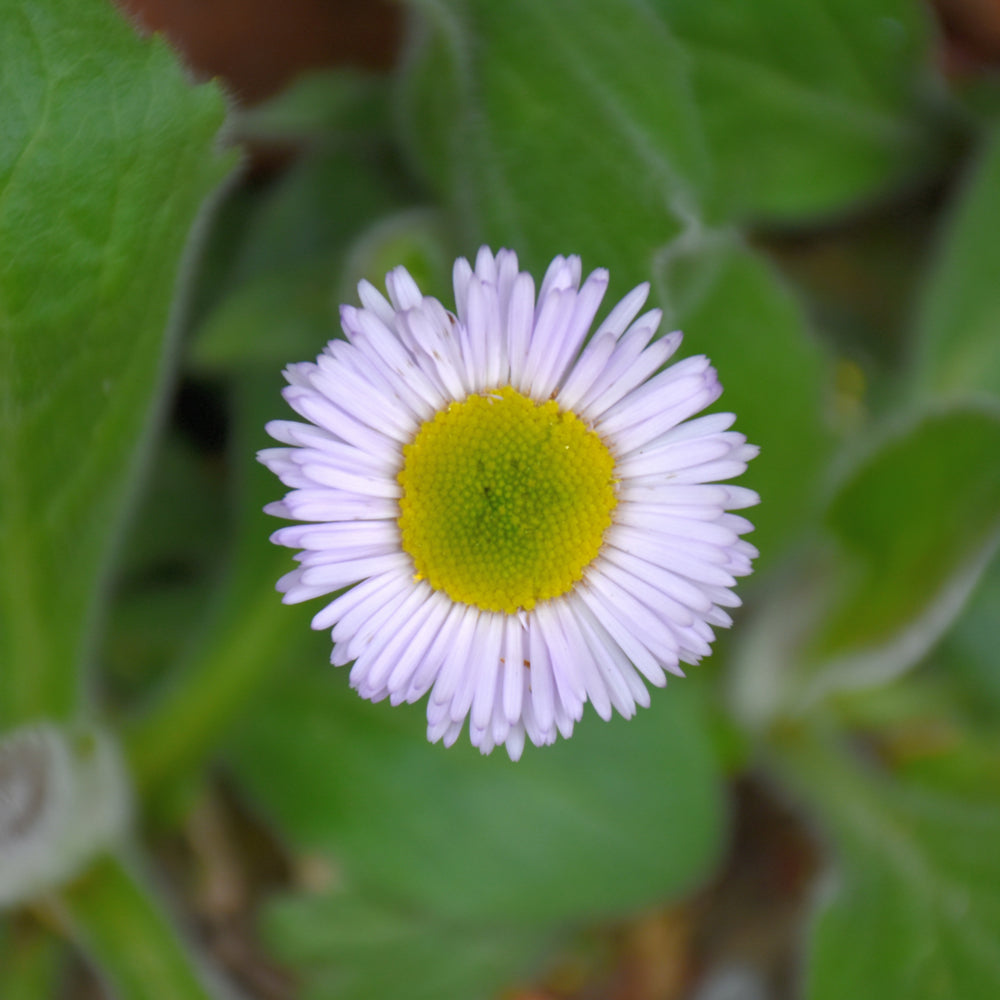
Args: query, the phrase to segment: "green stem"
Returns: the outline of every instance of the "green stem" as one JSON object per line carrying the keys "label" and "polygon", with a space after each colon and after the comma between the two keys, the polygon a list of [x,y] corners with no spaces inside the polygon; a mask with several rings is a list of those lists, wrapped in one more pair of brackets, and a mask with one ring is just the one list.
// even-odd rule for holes
{"label": "green stem", "polygon": [[278,397],[277,376],[246,373],[233,391],[232,463],[234,470],[234,553],[228,576],[220,582],[220,600],[203,642],[158,697],[132,725],[123,740],[138,789],[146,796],[155,787],[189,777],[289,650],[289,636],[309,635],[307,610],[297,613],[280,602],[273,583],[287,569],[291,559],[267,540],[273,525],[260,509],[281,490],[269,471],[254,460],[255,448],[263,443],[262,416]]}
{"label": "green stem", "polygon": [[126,752],[138,789],[144,793],[163,782],[194,769],[219,738],[222,731],[239,712],[287,645],[288,609],[276,599],[272,585],[262,589],[259,601],[242,609],[231,626],[220,630],[219,637],[189,664],[144,716],[135,723],[125,738]]}
{"label": "green stem", "polygon": [[820,822],[842,849],[852,846],[884,853],[889,842],[898,842],[897,858],[907,851],[905,831],[899,829],[898,810],[893,807],[893,792],[898,786],[894,779],[863,759],[849,743],[845,734],[827,720],[814,718],[811,725],[803,725],[778,735],[773,744],[769,761],[774,772],[781,775],[786,785]]}
{"label": "green stem", "polygon": [[222,993],[208,986],[210,978],[183,942],[156,895],[130,867],[114,857],[105,857],[60,894],[53,907],[57,920],[90,960],[118,1000],[212,1000]]}
{"label": "green stem", "polygon": [[7,1000],[37,1000],[54,995],[56,986],[56,979],[61,967],[62,949],[59,941],[26,915],[10,917],[0,924],[0,996]]}

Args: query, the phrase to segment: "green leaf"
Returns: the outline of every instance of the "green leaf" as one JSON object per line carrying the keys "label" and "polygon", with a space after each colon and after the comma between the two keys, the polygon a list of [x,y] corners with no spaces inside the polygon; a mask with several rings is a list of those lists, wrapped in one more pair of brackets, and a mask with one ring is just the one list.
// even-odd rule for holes
{"label": "green leaf", "polygon": [[798,788],[825,821],[834,839],[838,862],[812,929],[805,986],[807,1000],[883,1000],[888,997],[905,997],[909,1000],[990,1000],[1000,992],[1000,902],[995,888],[1000,882],[1000,798],[995,781],[982,787],[980,796],[960,796],[944,788],[930,788],[913,781],[897,781],[839,749],[807,747],[798,743],[785,749],[793,756]]}
{"label": "green leaf", "polygon": [[252,368],[242,371],[230,395],[232,407],[228,445],[231,481],[230,537],[224,571],[216,580],[211,601],[203,610],[202,628],[174,666],[169,679],[130,722],[126,740],[127,754],[137,784],[145,790],[165,782],[185,780],[198,767],[272,671],[286,667],[296,630],[308,631],[309,610],[284,607],[273,585],[287,569],[288,553],[268,542],[275,523],[261,508],[283,493],[273,475],[255,460],[257,450],[268,445],[264,422],[280,414],[282,377],[276,368],[264,374]]}
{"label": "green leaf", "polygon": [[1000,223],[1000,129],[992,130],[958,198],[927,281],[917,332],[917,350],[914,378],[917,390],[954,395],[981,390],[1000,397],[1000,288],[996,279],[1000,269],[1000,246],[996,237]]}
{"label": "green leaf", "polygon": [[238,224],[242,230],[234,254],[223,290],[208,307],[199,327],[192,360],[195,366],[213,371],[239,365],[267,363],[277,369],[289,362],[314,357],[339,329],[338,303],[344,293],[354,296],[354,288],[344,289],[341,280],[354,242],[373,219],[398,210],[407,196],[398,176],[386,162],[384,150],[364,146],[346,149],[335,146],[320,148],[304,156],[259,201],[236,206],[245,215]]}
{"label": "green leaf", "polygon": [[943,672],[960,683],[970,706],[992,724],[1000,720],[1000,662],[996,641],[996,626],[1000,618],[1000,558],[994,557],[992,564],[988,567],[957,622],[945,639],[937,657]]}
{"label": "green leaf", "polygon": [[274,97],[260,104],[236,109],[230,119],[229,130],[242,141],[268,144],[342,141],[348,136],[352,139],[367,137],[377,129],[384,130],[386,109],[383,80],[348,70],[308,70],[294,79],[288,87]]}
{"label": "green leaf", "polygon": [[267,906],[263,928],[265,939],[281,961],[293,967],[303,985],[302,1000],[320,1000],[333,996],[343,1000],[467,1000],[471,997],[492,996],[536,963],[548,940],[536,928],[446,921],[427,913],[402,908],[346,891],[321,896],[301,894],[280,899]]}
{"label": "green leaf", "polygon": [[51,997],[57,994],[64,950],[57,938],[27,920],[11,915],[0,916],[0,995],[7,1000],[37,1000],[41,997]]}
{"label": "green leaf", "polygon": [[836,602],[805,654],[816,665],[810,698],[828,690],[883,682],[915,664],[955,618],[1000,541],[1000,410],[967,406],[922,416],[877,446],[843,482],[830,507],[828,522],[846,557]]}
{"label": "green leaf", "polygon": [[587,714],[570,740],[543,749],[527,748],[520,762],[512,764],[501,751],[485,758],[464,742],[450,749],[425,743],[423,706],[371,705],[349,690],[346,677],[327,668],[326,640],[298,646],[299,665],[271,688],[237,734],[229,756],[230,767],[274,824],[301,850],[322,852],[336,859],[358,886],[452,920],[544,922],[581,921],[621,913],[694,888],[717,861],[722,829],[719,779],[703,726],[697,693],[689,680],[654,693],[652,706],[632,719],[604,723]]}
{"label": "green leaf", "polygon": [[827,359],[808,328],[798,303],[767,263],[727,234],[708,233],[679,240],[660,254],[654,272],[658,303],[666,306],[665,328],[680,327],[685,331],[684,352],[709,355],[717,369],[725,391],[716,408],[737,414],[736,428],[762,449],[739,482],[760,492],[762,504],[746,512],[757,528],[750,539],[761,551],[761,566],[774,559],[816,513],[819,475],[831,449],[832,437],[824,425],[825,398],[829,376]]}
{"label": "green leaf", "polygon": [[941,130],[930,127],[932,34],[926,9],[907,0],[729,0],[724,4],[707,4],[699,0],[653,0],[689,57],[693,87],[716,166],[717,209],[726,215],[757,220],[790,221],[842,211],[926,175],[941,163]]}
{"label": "green leaf", "polygon": [[504,4],[485,0],[412,0],[426,16],[425,33],[402,78],[400,116],[408,146],[430,184],[456,215],[468,251],[481,242],[514,247],[530,270],[540,272],[555,253],[580,253],[588,264],[611,266],[613,295],[647,275],[652,250],[668,241],[699,212],[700,194],[708,182],[708,170],[682,56],[665,23],[647,6],[627,0],[513,0]]}
{"label": "green leaf", "polygon": [[[956,619],[1000,544],[1000,468],[995,459],[1000,443],[1000,412],[994,407],[967,405],[915,415],[871,443],[842,473],[824,518],[834,543],[813,544],[784,577],[770,601],[746,624],[730,676],[732,703],[744,722],[760,730],[784,715],[799,716],[832,695],[842,696],[882,685],[916,666]],[[966,635],[967,640],[989,649],[996,623],[989,601],[978,635]],[[996,663],[991,658],[968,669],[989,675]],[[959,650],[955,655],[967,663],[969,658]]]}
{"label": "green leaf", "polygon": [[110,856],[100,860],[89,873],[68,886],[53,905],[53,916],[93,964],[117,1000],[147,1000],[153,995],[159,1000],[208,1000],[226,995],[217,980],[189,950],[170,921],[161,902],[132,864]]}
{"label": "green leaf", "polygon": [[66,715],[74,711],[81,665],[88,660],[109,566],[109,546],[119,535],[140,458],[159,408],[167,357],[165,333],[181,252],[200,203],[221,177],[225,164],[212,154],[213,137],[222,119],[222,101],[214,87],[190,88],[162,40],[141,41],[111,5],[80,0],[53,0],[29,5],[7,4],[0,16],[0,88],[6,96],[0,144],[0,244],[8,249],[0,273],[0,663],[0,726],[43,714]]}
{"label": "green leaf", "polygon": [[110,699],[129,703],[148,691],[151,682],[163,675],[190,646],[199,633],[197,625],[218,586],[219,566],[225,553],[231,510],[218,468],[218,455],[198,452],[175,431],[159,441],[140,505],[125,537],[101,653],[102,672],[105,692]]}

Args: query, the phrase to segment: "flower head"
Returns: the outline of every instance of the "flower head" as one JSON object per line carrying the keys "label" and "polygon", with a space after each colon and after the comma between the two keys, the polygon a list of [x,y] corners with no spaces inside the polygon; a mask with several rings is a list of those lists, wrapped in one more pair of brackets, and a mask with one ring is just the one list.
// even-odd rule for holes
{"label": "flower head", "polygon": [[722,393],[715,371],[702,355],[663,368],[682,342],[679,332],[656,338],[661,311],[640,312],[650,289],[643,283],[620,301],[591,335],[591,328],[608,283],[608,272],[597,269],[582,282],[579,257],[556,257],[537,292],[512,251],[481,248],[473,269],[463,257],[454,264],[455,314],[421,291],[401,266],[386,275],[387,299],[365,280],[359,284],[360,307],[341,307],[344,340],[332,340],[315,362],[288,366],[285,399],[306,422],[272,421],[267,432],[284,445],[258,456],[292,491],[266,511],[300,523],[275,531],[273,542],[298,549],[298,567],[277,582],[287,604],[337,594],[311,622],[316,629],[332,629],[334,665],[352,663],[351,684],[367,699],[410,703],[428,694],[428,739],[452,745],[468,717],[471,741],[485,754],[501,743],[516,760],[527,737],[539,746],[570,735],[588,700],[605,720],[614,709],[627,718],[650,701],[645,680],[658,687],[709,652],[714,626],[729,626],[735,577],[749,573],[756,550],[741,538],[753,525],[731,511],[759,502],[753,490],[721,483],[741,473],[758,450],[731,428],[733,414],[718,413],[691,419]]}

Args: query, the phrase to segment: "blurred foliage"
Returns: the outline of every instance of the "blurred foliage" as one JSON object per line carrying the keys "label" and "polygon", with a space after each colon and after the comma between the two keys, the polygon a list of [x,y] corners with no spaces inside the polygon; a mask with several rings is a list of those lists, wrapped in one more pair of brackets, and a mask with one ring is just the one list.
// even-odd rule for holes
{"label": "blurred foliage", "polygon": [[[1000,806],[995,793],[997,773],[980,775],[990,782],[974,793],[950,780],[932,787],[904,774],[892,777],[858,759],[849,749],[826,746],[818,739],[814,745],[795,744],[795,769],[812,790],[807,794],[837,843],[840,868],[824,885],[810,946],[806,990],[808,1000],[850,996],[861,998],[893,996],[984,997],[995,981],[998,953],[995,930],[1000,919],[1000,901],[995,890],[1000,878],[1000,859],[993,848],[1000,833]],[[959,745],[948,752],[949,766],[961,772],[967,750]]]}
{"label": "blurred foliage", "polygon": [[[408,40],[392,75],[310,74],[266,105],[228,112],[226,143],[285,159],[283,169],[237,171],[217,140],[226,113],[217,87],[190,85],[162,39],[143,39],[99,0],[0,2],[0,466],[0,724],[86,718],[119,737],[132,769],[139,821],[134,852],[102,859],[56,894],[0,919],[0,997],[72,996],[62,978],[69,941],[123,1000],[227,995],[145,876],[141,853],[190,836],[197,804],[225,792],[267,846],[248,882],[261,881],[260,946],[295,975],[285,995],[356,1000],[487,997],[546,973],[570,942],[654,907],[681,906],[709,882],[726,885],[730,780],[752,772],[790,798],[823,852],[812,915],[799,947],[805,998],[992,999],[1000,990],[1000,759],[999,564],[1000,512],[1000,92],[978,80],[960,92],[942,72],[942,40],[929,8],[909,0],[510,0],[411,0]],[[689,680],[675,681],[631,722],[585,716],[571,740],[510,760],[426,744],[421,710],[360,701],[308,626],[311,609],[283,607],[272,587],[291,564],[260,508],[282,489],[254,460],[267,420],[282,416],[280,366],[317,355],[358,283],[405,263],[426,291],[448,300],[451,261],[486,244],[511,246],[536,273],[558,252],[611,270],[609,302],[643,280],[690,352],[712,357],[741,430],[763,450],[745,479],[763,498],[753,514],[761,557],[734,630]]]}
{"label": "blurred foliage", "polygon": [[655,0],[654,4],[681,43],[716,174],[714,198],[718,211],[751,221],[801,225],[803,221],[848,209],[924,179],[939,166],[950,140],[947,120],[938,114],[940,83],[932,72],[929,58],[933,36],[928,9],[909,0],[845,0],[801,3],[796,0],[737,0],[708,9],[696,0]]}
{"label": "blurred foliage", "polygon": [[948,217],[935,266],[925,290],[914,340],[915,382],[922,392],[955,395],[983,392],[995,399],[1000,391],[1000,347],[996,333],[1000,319],[1000,309],[994,287],[1000,255],[995,234],[1000,218],[1000,135],[994,127],[986,131]]}
{"label": "blurred foliage", "polygon": [[77,710],[83,669],[93,657],[93,629],[108,576],[110,551],[120,535],[129,494],[133,493],[173,361],[169,345],[178,332],[176,323],[167,329],[182,247],[198,206],[223,175],[226,163],[210,147],[223,115],[222,102],[213,90],[190,88],[162,40],[139,45],[128,25],[101,4],[65,0],[22,7],[5,3],[0,24],[0,78],[5,106],[0,161],[0,244],[5,248],[0,276],[0,369],[3,373],[0,434],[0,725],[9,726],[42,715],[65,718]]}
{"label": "blurred foliage", "polygon": [[[328,678],[300,671],[286,676],[270,696],[267,718],[256,718],[243,727],[232,750],[234,762],[253,797],[298,845],[337,858],[360,884],[407,904],[462,922],[557,924],[570,920],[614,917],[692,888],[718,863],[722,813],[716,768],[698,718],[697,698],[688,690],[657,701],[636,719],[598,727],[590,716],[573,740],[514,764],[499,754],[483,761],[473,747],[429,748],[420,743],[426,724],[420,709],[368,704]],[[621,759],[633,761],[628,782],[621,780]],[[316,774],[317,760],[342,762]]]}

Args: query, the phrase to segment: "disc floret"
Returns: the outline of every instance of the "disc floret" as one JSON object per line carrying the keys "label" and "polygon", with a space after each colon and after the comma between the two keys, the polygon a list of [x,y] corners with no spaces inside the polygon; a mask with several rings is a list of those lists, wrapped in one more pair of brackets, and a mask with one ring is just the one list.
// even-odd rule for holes
{"label": "disc floret", "polygon": [[403,449],[404,464],[398,478],[402,489],[400,524],[403,548],[413,557],[417,576],[458,602],[510,614],[570,591],[599,552],[616,503],[613,479],[614,459],[606,445],[580,419],[551,400],[539,404],[508,386],[455,401],[421,426],[413,441]]}

